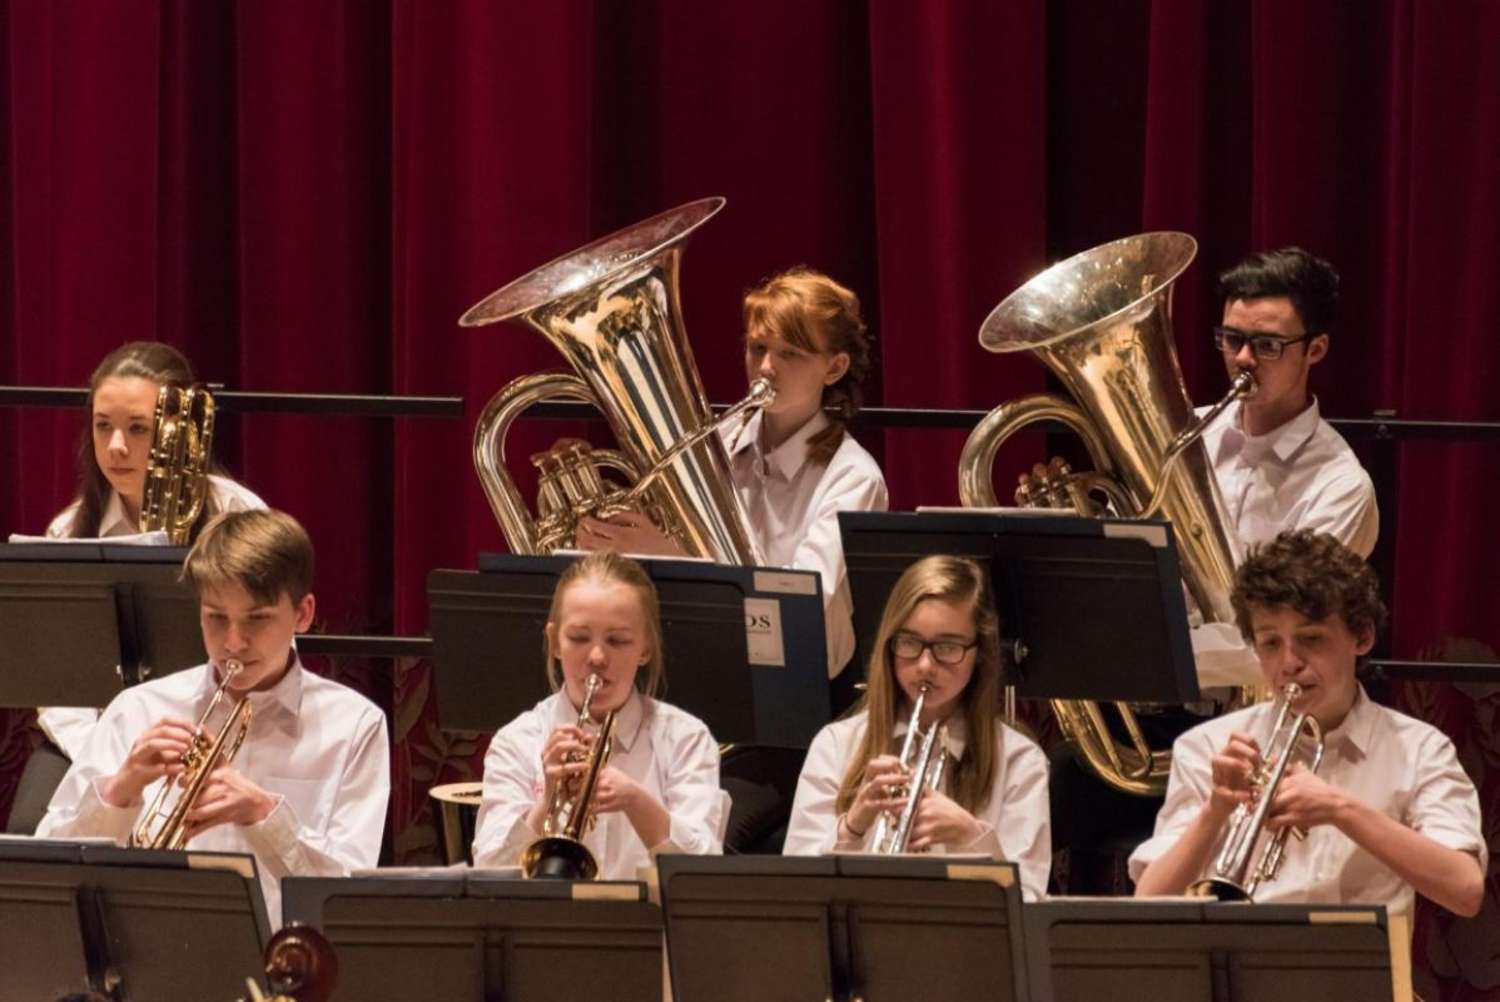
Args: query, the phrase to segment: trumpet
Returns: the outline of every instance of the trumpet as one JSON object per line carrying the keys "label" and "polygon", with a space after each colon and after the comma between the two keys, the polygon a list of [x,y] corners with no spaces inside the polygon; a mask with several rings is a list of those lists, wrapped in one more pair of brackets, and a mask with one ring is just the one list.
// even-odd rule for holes
{"label": "trumpet", "polygon": [[[239,698],[230,710],[228,718],[213,739],[208,738],[206,726],[228,691],[230,683],[243,666],[238,660],[226,659],[222,667],[223,677],[208,705],[196,723],[192,740],[182,759],[184,770],[176,779],[166,778],[149,808],[129,839],[129,846],[156,849],[181,850],[187,841],[187,816],[198,801],[209,777],[217,768],[231,762],[248,733],[253,713],[248,698]],[[174,791],[181,791],[174,799]]]}
{"label": "trumpet", "polygon": [[[569,758],[570,763],[585,761],[589,764],[578,780],[564,780],[554,788],[544,816],[542,837],[532,842],[523,853],[521,859],[522,875],[527,878],[552,878],[574,880],[594,880],[598,872],[598,862],[582,841],[583,835],[596,823],[591,807],[599,776],[607,762],[612,749],[612,734],[617,711],[611,710],[600,724],[592,746],[585,756],[574,752]],[[578,729],[591,727],[591,704],[600,683],[598,675],[592,674],[588,677],[584,697],[577,721]]]}
{"label": "trumpet", "polygon": [[1216,861],[1215,876],[1194,883],[1189,889],[1189,895],[1215,898],[1221,901],[1251,901],[1260,884],[1274,879],[1279,871],[1289,836],[1305,837],[1305,833],[1289,826],[1280,829],[1271,835],[1257,861],[1254,854],[1277,791],[1292,761],[1296,745],[1305,731],[1313,740],[1313,753],[1307,768],[1315,773],[1321,762],[1325,747],[1320,724],[1308,713],[1298,713],[1288,722],[1292,704],[1303,694],[1300,686],[1291,682],[1282,690],[1282,701],[1260,766],[1251,777],[1254,793],[1251,803],[1237,806],[1227,825],[1225,843]]}
{"label": "trumpet", "polygon": [[192,526],[202,512],[208,492],[207,466],[214,430],[215,405],[212,397],[202,384],[186,388],[163,385],[158,392],[141,515],[141,529],[145,531],[164,530],[173,545],[185,545],[189,540]]}
{"label": "trumpet", "polygon": [[872,851],[882,854],[898,854],[906,852],[917,809],[924,789],[939,790],[946,769],[947,757],[944,742],[947,728],[935,723],[919,735],[921,714],[930,686],[923,682],[914,705],[900,755],[900,765],[910,773],[910,779],[897,795],[906,797],[906,801],[899,815],[894,817],[887,811],[878,818],[872,840]]}

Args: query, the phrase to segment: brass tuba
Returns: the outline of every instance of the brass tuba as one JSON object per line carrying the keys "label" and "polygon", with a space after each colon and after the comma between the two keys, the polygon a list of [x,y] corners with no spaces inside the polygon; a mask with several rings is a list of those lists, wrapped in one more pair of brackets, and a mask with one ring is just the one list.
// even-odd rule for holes
{"label": "brass tuba", "polygon": [[211,739],[205,729],[215,710],[228,694],[231,680],[242,668],[240,662],[227,658],[223,665],[223,678],[197,723],[193,740],[183,757],[184,771],[176,778],[164,778],[156,796],[129,839],[129,846],[143,848],[181,850],[187,842],[187,816],[197,802],[209,777],[216,769],[232,760],[248,733],[252,717],[250,701],[244,696],[236,700],[227,719]]}
{"label": "brass tuba", "polygon": [[[707,198],[673,209],[600,239],[514,280],[465,312],[458,323],[469,328],[520,317],[552,341],[577,373],[538,373],[514,379],[487,403],[474,430],[474,462],[482,485],[513,553],[542,553],[572,544],[577,519],[585,515],[603,518],[627,509],[641,509],[688,553],[726,563],[759,564],[761,557],[730,480],[728,459],[703,390],[683,328],[678,285],[680,261],[686,238],[724,206],[723,198]],[[536,517],[531,514],[505,465],[504,446],[510,424],[530,406],[547,399],[575,399],[593,404],[608,422],[621,450],[594,450],[578,439],[565,440],[531,459],[540,470]],[[760,381],[721,421],[762,406],[774,395],[770,385]],[[613,487],[604,475],[611,469],[633,486]]]}
{"label": "brass tuba", "polygon": [[185,388],[163,385],[159,391],[154,416],[153,438],[150,446],[140,525],[142,531],[165,531],[173,545],[185,545],[189,540],[192,526],[202,512],[209,485],[207,469],[213,435],[215,408],[213,399],[205,387],[200,384]]}
{"label": "brass tuba", "polygon": [[[1097,471],[1082,474],[1053,468],[1045,494],[1079,499],[1092,490],[1108,495],[1121,517],[1165,517],[1173,523],[1187,590],[1206,621],[1234,622],[1229,599],[1240,546],[1222,507],[1219,491],[1199,436],[1207,424],[1236,399],[1255,391],[1248,373],[1204,417],[1195,419],[1176,356],[1171,329],[1171,287],[1195,257],[1197,244],[1188,234],[1160,231],[1117,240],[1077,255],[1042,272],[999,304],[982,324],[978,340],[990,352],[1032,351],[1060,380],[1077,403],[1041,393],[999,405],[980,422],[965,444],[959,467],[960,500],[967,507],[998,506],[992,483],[993,460],[1004,441],[1031,422],[1051,419],[1065,424],[1082,439]],[[1131,744],[1116,741],[1097,702],[1055,699],[1051,703],[1065,736],[1074,742],[1093,771],[1116,789],[1141,796],[1162,793],[1170,766],[1170,752],[1150,749],[1128,704],[1118,704]]]}

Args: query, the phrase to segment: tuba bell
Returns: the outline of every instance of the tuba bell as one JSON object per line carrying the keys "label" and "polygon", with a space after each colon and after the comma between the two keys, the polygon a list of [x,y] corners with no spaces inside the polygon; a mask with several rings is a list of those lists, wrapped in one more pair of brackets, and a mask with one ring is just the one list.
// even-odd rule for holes
{"label": "tuba bell", "polygon": [[140,526],[142,531],[165,531],[172,545],[185,545],[189,540],[192,526],[202,512],[208,489],[207,467],[213,436],[215,408],[213,398],[202,384],[186,388],[164,385],[160,388],[154,413],[153,436],[149,452]]}
{"label": "tuba bell", "polygon": [[[470,328],[519,317],[546,336],[577,373],[534,373],[511,381],[487,403],[476,426],[473,446],[475,470],[513,553],[534,555],[571,545],[579,517],[603,517],[639,508],[688,553],[726,563],[750,564],[762,561],[729,477],[729,463],[697,372],[681,318],[678,273],[686,238],[724,206],[723,198],[707,198],[673,209],[600,239],[514,280],[463,313],[458,324]],[[620,450],[596,450],[577,439],[566,439],[531,459],[539,470],[536,516],[527,506],[505,464],[505,439],[512,422],[532,405],[548,399],[572,399],[594,404],[609,424]],[[747,414],[769,402],[775,391],[762,380],[720,420]],[[626,487],[609,481],[607,472],[624,479]]]}
{"label": "tuba bell", "polygon": [[[1201,437],[1204,428],[1236,399],[1254,393],[1254,380],[1245,373],[1203,418],[1195,418],[1176,357],[1171,328],[1172,286],[1196,255],[1197,243],[1188,234],[1160,231],[1117,240],[1077,255],[1044,271],[997,305],[980,328],[979,343],[991,353],[1031,351],[1058,377],[1074,401],[1040,393],[1004,403],[986,415],[967,440],[960,459],[959,490],[965,507],[997,507],[992,468],[999,447],[1024,425],[1043,420],[1060,421],[1081,438],[1096,470],[1079,473],[1057,466],[1018,493],[1019,504],[1033,503],[1040,492],[1052,506],[1089,508],[1084,495],[1101,492],[1122,517],[1165,517],[1173,524],[1187,590],[1206,621],[1234,622],[1229,598],[1240,546],[1227,518]],[[1097,702],[1053,699],[1051,705],[1065,736],[1076,744],[1090,768],[1117,790],[1138,795],[1159,795],[1165,788],[1171,752],[1150,749],[1128,704],[1118,704],[1131,744],[1116,741]]]}

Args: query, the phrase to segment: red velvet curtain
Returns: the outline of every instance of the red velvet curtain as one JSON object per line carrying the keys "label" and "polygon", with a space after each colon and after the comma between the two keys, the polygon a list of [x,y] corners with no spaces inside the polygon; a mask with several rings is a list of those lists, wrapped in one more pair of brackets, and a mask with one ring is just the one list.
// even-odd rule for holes
{"label": "red velvet curtain", "polygon": [[[1187,229],[1202,246],[1176,297],[1179,350],[1194,398],[1216,397],[1225,381],[1205,331],[1214,319],[1213,276],[1249,249],[1296,242],[1334,260],[1345,276],[1346,321],[1315,381],[1325,415],[1496,420],[1500,135],[1500,7],[1484,0],[1337,3],[1108,0],[1088,3],[703,3],[686,0],[424,3],[402,0],[87,3],[82,0],[0,0],[0,383],[80,385],[98,358],[125,338],[158,337],[183,347],[206,379],[249,390],[462,394],[466,420],[226,416],[219,453],[246,483],[308,524],[320,551],[320,617],[331,630],[422,631],[425,572],[504,545],[470,469],[472,416],[510,377],[558,363],[538,335],[512,325],[460,331],[458,313],[499,284],[614,227],[704,194],[726,194],[730,205],[691,242],[682,273],[687,324],[710,397],[727,401],[741,390],[738,301],[748,284],[797,262],[830,271],[862,295],[879,351],[870,399],[896,406],[984,407],[1047,385],[1040,365],[981,352],[974,336],[989,308],[1047,262],[1145,228]],[[1400,447],[1399,505],[1382,513],[1385,545],[1394,546],[1395,653],[1451,649],[1492,657],[1500,615],[1487,497],[1498,485],[1495,444],[1422,443]],[[363,677],[393,709],[398,746],[394,855],[412,859],[431,848],[421,814],[426,783],[471,769],[477,745],[441,735],[429,708],[425,665]],[[69,411],[0,409],[0,439],[13,476],[0,483],[0,531],[39,531],[71,495],[79,416]],[[884,463],[895,509],[954,502],[960,432],[861,433]],[[1493,695],[1426,686],[1484,788],[1492,832],[1500,798]],[[1452,998],[1500,998],[1500,974],[1452,957],[1431,962],[1470,986]],[[23,719],[13,714],[0,757],[0,806],[8,801]],[[510,451],[522,457],[563,430],[535,420],[519,424]],[[1042,456],[1039,435],[1007,448],[1001,474]]]}

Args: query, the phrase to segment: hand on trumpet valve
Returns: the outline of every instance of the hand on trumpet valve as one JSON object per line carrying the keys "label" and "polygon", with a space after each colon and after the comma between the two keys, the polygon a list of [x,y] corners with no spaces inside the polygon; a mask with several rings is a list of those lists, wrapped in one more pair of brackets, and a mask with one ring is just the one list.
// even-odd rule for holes
{"label": "hand on trumpet valve", "polygon": [[1318,825],[1334,823],[1346,798],[1339,790],[1326,782],[1300,762],[1294,762],[1289,766],[1285,776],[1279,785],[1267,819],[1267,827],[1273,830],[1289,827],[1300,837],[1310,828]]}
{"label": "hand on trumpet valve", "polygon": [[984,827],[976,818],[948,796],[925,786],[920,797],[907,848],[912,852],[924,852],[936,845],[942,845],[951,850],[963,848],[972,844],[982,833]]}
{"label": "hand on trumpet valve", "polygon": [[910,774],[895,755],[881,755],[872,759],[866,766],[861,784],[847,813],[846,820],[851,830],[862,835],[868,832],[883,812],[898,816],[905,804]]}
{"label": "hand on trumpet valve", "polygon": [[612,766],[606,766],[599,774],[590,808],[594,814],[601,815],[618,811],[628,811],[644,791],[642,787],[622,771]]}
{"label": "hand on trumpet valve", "polygon": [[147,786],[164,776],[179,779],[185,770],[184,760],[198,733],[193,723],[175,718],[164,718],[142,733],[133,744],[127,758],[120,768],[106,783],[103,793],[104,799],[113,806],[126,807],[137,802]]}
{"label": "hand on trumpet valve", "polygon": [[549,798],[558,786],[569,783],[587,770],[587,755],[595,740],[594,736],[575,725],[564,725],[554,730],[545,741],[542,752],[542,761],[546,782],[546,794]]}
{"label": "hand on trumpet valve", "polygon": [[609,550],[621,553],[648,555],[682,555],[682,549],[667,536],[643,513],[630,511],[615,514],[604,520],[585,516],[579,519],[575,534],[575,547],[584,550]]}
{"label": "hand on trumpet valve", "polygon": [[1209,806],[1212,811],[1226,817],[1239,805],[1248,804],[1253,800],[1262,763],[1259,745],[1253,736],[1242,732],[1235,732],[1221,751],[1212,758],[1211,769],[1213,788]]}
{"label": "hand on trumpet valve", "polygon": [[275,808],[278,802],[276,797],[254,783],[227,764],[215,770],[206,781],[192,809],[187,813],[187,836],[189,840],[206,831],[223,824],[252,825],[264,820]]}

